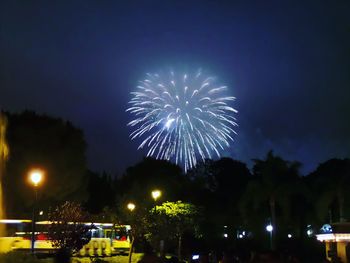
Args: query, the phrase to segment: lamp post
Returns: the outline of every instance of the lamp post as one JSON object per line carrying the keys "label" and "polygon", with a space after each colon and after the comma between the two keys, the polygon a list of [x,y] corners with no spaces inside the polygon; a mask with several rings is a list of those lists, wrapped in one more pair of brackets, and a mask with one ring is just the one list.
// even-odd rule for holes
{"label": "lamp post", "polygon": [[37,188],[42,180],[43,178],[43,172],[40,170],[36,169],[29,172],[29,179],[31,183],[32,183],[34,187],[35,197],[33,205],[32,216],[32,226],[31,245],[31,253],[34,254],[35,250],[34,246],[35,240],[35,223],[36,217],[35,217],[37,201]]}
{"label": "lamp post", "polygon": [[[155,213],[157,213],[157,199],[161,197],[162,193],[160,190],[156,189],[151,192],[151,193],[153,200],[154,198],[155,204]],[[163,257],[164,245],[164,240],[160,240],[159,250],[161,258]]]}
{"label": "lamp post", "polygon": [[[130,235],[131,241],[129,252],[128,262],[131,263],[132,258],[132,254],[133,250],[134,241],[133,228],[135,227],[134,225],[132,226],[131,227]],[[130,202],[127,205],[127,209],[132,213],[136,207],[134,203]]]}
{"label": "lamp post", "polygon": [[272,251],[273,247],[273,243],[272,239],[273,227],[271,223],[270,224],[266,226],[266,231],[269,232],[270,236],[270,248]]}

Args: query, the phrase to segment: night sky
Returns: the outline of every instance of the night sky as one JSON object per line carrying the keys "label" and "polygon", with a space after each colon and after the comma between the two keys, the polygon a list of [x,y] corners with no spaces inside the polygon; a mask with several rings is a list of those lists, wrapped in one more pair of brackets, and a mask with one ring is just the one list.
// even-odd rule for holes
{"label": "night sky", "polygon": [[232,146],[224,155],[250,163],[252,158],[263,158],[270,149],[288,160],[297,160],[303,163],[302,174],[310,172],[321,162],[333,157],[350,158],[350,1],[243,1],[161,1],[0,1],[0,109],[16,112],[28,109],[69,120],[84,130],[88,146],[88,160],[90,168],[97,171],[105,170],[113,174],[120,174],[129,166],[141,160],[145,152],[137,151],[137,143],[129,139],[130,128],[126,126],[132,117],[125,112],[132,91],[147,72],[153,73],[168,67],[178,67],[192,69],[203,68],[230,87],[230,92],[238,98],[234,105],[238,110],[238,133]]}

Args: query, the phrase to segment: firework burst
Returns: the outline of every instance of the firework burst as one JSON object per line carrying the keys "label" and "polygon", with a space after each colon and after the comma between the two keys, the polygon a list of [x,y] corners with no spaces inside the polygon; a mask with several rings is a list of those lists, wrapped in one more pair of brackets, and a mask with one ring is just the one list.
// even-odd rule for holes
{"label": "firework burst", "polygon": [[132,98],[129,102],[131,106],[126,110],[132,114],[134,119],[127,124],[134,129],[130,135],[132,140],[139,137],[143,140],[137,149],[148,148],[147,156],[169,160],[182,165],[186,171],[196,165],[198,161],[215,156],[220,157],[220,152],[227,148],[233,140],[234,128],[237,124],[234,115],[237,111],[230,105],[236,98],[227,95],[227,86],[216,86],[215,78],[203,74],[200,69],[193,74],[179,74],[172,71],[166,74],[147,74],[146,78],[141,81],[135,92],[131,92]]}

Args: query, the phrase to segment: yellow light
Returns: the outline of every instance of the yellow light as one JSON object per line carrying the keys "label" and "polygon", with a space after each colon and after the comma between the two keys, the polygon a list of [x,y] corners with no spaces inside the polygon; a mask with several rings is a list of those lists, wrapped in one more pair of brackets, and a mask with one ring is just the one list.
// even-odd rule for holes
{"label": "yellow light", "polygon": [[315,236],[317,236],[317,240],[321,241],[321,242],[325,241],[326,242],[332,242],[345,241],[349,242],[350,240],[350,234],[346,233],[337,233],[333,234],[329,233],[330,234],[320,234]]}
{"label": "yellow light", "polygon": [[159,190],[155,190],[153,191],[152,192],[152,196],[155,201],[161,196],[162,192]]}
{"label": "yellow light", "polygon": [[2,219],[1,218],[0,223],[9,224],[25,223],[29,223],[32,221],[30,220],[24,220],[8,219]]}
{"label": "yellow light", "polygon": [[36,188],[36,185],[37,187],[42,180],[43,178],[43,172],[40,170],[32,170],[29,174],[30,180]]}
{"label": "yellow light", "polygon": [[129,203],[128,202],[127,207],[130,211],[133,211],[135,208],[136,207],[134,203]]}

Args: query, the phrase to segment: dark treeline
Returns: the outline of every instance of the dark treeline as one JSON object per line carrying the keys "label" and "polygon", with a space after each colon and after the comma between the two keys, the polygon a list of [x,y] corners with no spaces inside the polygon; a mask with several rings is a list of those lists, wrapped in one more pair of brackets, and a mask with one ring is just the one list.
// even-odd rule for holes
{"label": "dark treeline", "polygon": [[[163,194],[159,202],[179,200],[193,204],[201,208],[201,239],[196,243],[203,248],[213,249],[226,247],[231,249],[244,248],[249,242],[249,247],[269,248],[269,236],[264,227],[271,222],[274,227],[273,243],[277,247],[292,243],[296,240],[304,242],[315,242],[311,231],[317,231],[324,223],[346,221],[350,215],[350,159],[332,159],[320,164],[315,171],[306,176],[301,176],[299,170],[301,163],[285,160],[271,151],[262,159],[256,159],[251,170],[242,162],[228,158],[207,161],[199,164],[186,174],[176,165],[165,161],[146,158],[128,169],[120,177],[113,177],[105,173],[100,174],[89,171],[85,159],[86,145],[82,131],[65,121],[27,111],[20,114],[6,113],[8,120],[7,138],[10,149],[10,154],[3,183],[8,217],[30,217],[33,198],[33,188],[27,183],[27,174],[29,169],[34,166],[42,167],[46,172],[45,181],[39,189],[39,207],[44,211],[43,220],[50,207],[67,200],[80,201],[90,213],[95,214],[97,219],[107,221],[116,218],[128,201],[133,201],[139,206],[150,207],[154,202],[150,194],[154,188],[162,189]],[[298,244],[293,249],[299,250]]]}
{"label": "dark treeline", "polygon": [[[92,180],[96,189],[105,185],[109,185],[106,189],[107,193],[114,192],[114,200],[113,205],[108,207],[118,213],[117,208],[131,200],[139,205],[150,206],[153,201],[150,195],[153,188],[160,188],[163,192],[162,201],[171,201],[180,200],[192,203],[202,208],[202,219],[203,241],[202,246],[209,248],[236,247],[240,245],[245,248],[249,242],[249,247],[254,246],[260,249],[269,249],[269,236],[264,228],[271,222],[274,227],[274,245],[276,249],[282,249],[285,245],[290,249],[291,243],[295,242],[295,250],[318,248],[323,247],[316,243],[314,236],[324,223],[347,221],[349,214],[350,188],[350,159],[332,159],[320,164],[316,170],[307,176],[300,176],[299,171],[300,164],[296,162],[289,162],[269,152],[263,160],[254,160],[254,165],[251,172],[243,162],[227,158],[223,158],[216,161],[208,160],[184,175],[176,165],[163,161],[146,158],[135,166],[128,168],[123,176],[113,179],[107,176],[94,175]],[[102,212],[103,207],[110,200],[89,199],[87,206],[90,209],[99,207],[95,212]],[[226,232],[228,238],[223,238]],[[243,238],[239,240],[240,233]]]}

